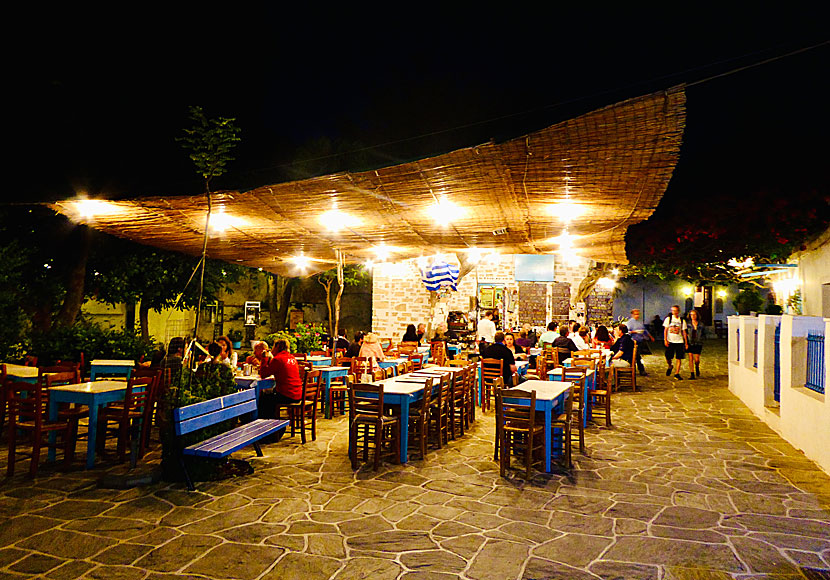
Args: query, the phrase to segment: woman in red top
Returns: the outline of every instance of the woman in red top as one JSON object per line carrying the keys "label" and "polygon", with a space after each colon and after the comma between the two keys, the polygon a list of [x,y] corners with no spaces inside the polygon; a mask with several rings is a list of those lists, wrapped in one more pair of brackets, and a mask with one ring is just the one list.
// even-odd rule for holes
{"label": "woman in red top", "polygon": [[597,348],[610,349],[615,341],[610,335],[608,329],[603,325],[599,325],[597,328],[596,333],[591,342],[592,348]]}
{"label": "woman in red top", "polygon": [[302,385],[296,360],[289,350],[287,340],[277,340],[274,345],[271,357],[260,367],[260,377],[265,378],[273,376],[275,381],[275,386],[270,389],[265,388],[261,391],[259,403],[260,417],[267,418],[274,418],[276,407],[298,402],[302,397]]}

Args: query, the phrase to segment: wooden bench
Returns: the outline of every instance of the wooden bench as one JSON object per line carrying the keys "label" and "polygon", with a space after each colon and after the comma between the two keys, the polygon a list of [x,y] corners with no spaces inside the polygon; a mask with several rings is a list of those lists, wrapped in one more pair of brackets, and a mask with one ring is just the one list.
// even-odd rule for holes
{"label": "wooden bench", "polygon": [[[270,435],[284,432],[290,421],[277,419],[257,419],[196,444],[180,448],[179,461],[184,471],[188,489],[192,492],[195,488],[186,467],[184,460],[185,455],[210,458],[223,458],[249,445],[253,445],[258,457],[263,455],[258,441]],[[175,432],[177,437],[211,426],[236,417],[249,414],[257,410],[256,394],[254,389],[246,389],[236,393],[175,409],[173,416]]]}

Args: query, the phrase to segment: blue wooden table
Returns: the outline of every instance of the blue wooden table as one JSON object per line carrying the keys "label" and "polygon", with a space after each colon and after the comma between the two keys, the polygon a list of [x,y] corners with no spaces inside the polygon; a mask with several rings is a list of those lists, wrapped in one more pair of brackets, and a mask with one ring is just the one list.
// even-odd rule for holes
{"label": "blue wooden table", "polygon": [[[528,380],[517,387],[524,391],[536,391],[536,410],[543,412],[545,425],[545,472],[551,472],[552,447],[554,434],[552,427],[552,419],[554,412],[560,413],[563,408],[566,395],[571,387],[572,383],[537,380]],[[521,401],[517,399],[504,398],[506,402],[515,403]]]}
{"label": "blue wooden table", "polygon": [[330,420],[331,416],[331,410],[329,404],[329,393],[331,386],[331,380],[334,378],[344,377],[348,375],[350,370],[348,367],[328,366],[323,367],[317,367],[315,368],[321,372],[321,378],[324,385],[324,395],[325,417]]}
{"label": "blue wooden table", "polygon": [[[49,404],[48,415],[50,421],[56,421],[58,417],[58,408],[60,403],[72,403],[89,406],[88,444],[87,449],[86,468],[90,469],[94,466],[99,407],[109,403],[123,400],[126,392],[127,383],[123,381],[115,381],[104,380],[100,381],[68,385],[56,386],[49,389]],[[55,448],[51,447],[48,452],[49,461],[55,461]],[[50,442],[54,444],[56,440],[56,432],[49,434]]]}
{"label": "blue wooden table", "polygon": [[309,356],[306,360],[312,363],[313,367],[327,366],[331,365],[332,360],[331,357],[321,356],[318,355],[314,356]]}
{"label": "blue wooden table", "polygon": [[111,375],[122,376],[129,380],[132,370],[135,365],[134,361],[130,360],[108,360],[100,359],[91,361],[90,380],[95,382],[97,375]]}
{"label": "blue wooden table", "polygon": [[[261,392],[265,388],[273,388],[275,385],[275,380],[270,378],[268,379],[262,379],[256,376],[236,376],[235,381],[237,386],[240,390],[247,389],[254,389],[257,403],[258,404]],[[257,409],[250,415],[249,419],[253,420],[259,418],[258,413],[258,405]]]}
{"label": "blue wooden table", "polygon": [[38,367],[12,364],[5,364],[7,378],[13,381],[36,384],[39,376],[39,371]]}

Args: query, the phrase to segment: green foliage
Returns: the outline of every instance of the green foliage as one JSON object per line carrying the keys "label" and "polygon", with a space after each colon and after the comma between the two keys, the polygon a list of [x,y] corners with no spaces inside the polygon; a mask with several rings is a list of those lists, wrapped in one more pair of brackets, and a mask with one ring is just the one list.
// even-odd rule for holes
{"label": "green foliage", "polygon": [[297,352],[297,338],[292,334],[286,331],[278,331],[278,332],[267,335],[265,340],[272,348],[277,340],[288,340],[290,350],[292,353]]}
{"label": "green foliage", "polygon": [[765,309],[765,314],[772,315],[780,315],[783,313],[783,309],[780,305],[770,302],[769,302]]}
{"label": "green foliage", "polygon": [[[196,372],[184,367],[171,378],[171,384],[165,393],[162,406],[164,419],[161,426],[162,454],[162,471],[165,479],[177,481],[183,478],[177,456],[179,445],[188,446],[225,432],[234,426],[235,420],[230,420],[177,438],[173,430],[173,409],[223,396],[237,392],[233,372],[227,365],[205,363]],[[216,461],[187,457],[188,468],[195,479],[211,479],[218,469]]]}
{"label": "green foliage", "polygon": [[235,118],[224,118],[208,119],[201,107],[194,106],[189,109],[189,118],[193,123],[191,128],[184,130],[185,136],[177,139],[184,149],[189,150],[189,156],[200,175],[208,182],[214,177],[219,177],[225,173],[227,163],[235,159],[230,153],[240,140],[240,128],[235,125]]}
{"label": "green foliage", "polygon": [[159,347],[154,342],[142,339],[133,329],[104,329],[99,324],[82,322],[70,327],[57,327],[45,332],[32,332],[29,354],[38,355],[38,364],[43,365],[51,364],[57,360],[80,361],[80,353],[84,352],[84,356],[87,366],[93,359],[120,359],[138,361],[142,356],[149,357]]}
{"label": "green foliage", "polygon": [[233,342],[238,342],[242,341],[244,336],[242,331],[237,329],[232,329],[234,330],[229,331],[227,337]]}
{"label": "green foliage", "polygon": [[796,289],[790,296],[787,301],[787,305],[790,309],[792,314],[798,315],[802,315],[802,298],[800,289]]}
{"label": "green foliage", "polygon": [[733,305],[738,313],[738,314],[745,315],[751,312],[761,312],[764,302],[756,288],[744,288],[736,295],[733,301]]}
{"label": "green foliage", "polygon": [[322,344],[324,330],[321,324],[314,324],[298,323],[295,328],[296,348],[295,352],[292,348],[292,352],[307,353],[316,350],[322,350],[323,342]]}

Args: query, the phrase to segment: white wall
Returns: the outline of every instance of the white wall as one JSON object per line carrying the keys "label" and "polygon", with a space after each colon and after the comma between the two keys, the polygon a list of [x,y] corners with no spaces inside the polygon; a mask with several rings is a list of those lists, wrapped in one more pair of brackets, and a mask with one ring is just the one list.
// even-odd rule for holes
{"label": "white wall", "polygon": [[819,242],[815,247],[796,255],[798,261],[802,295],[802,309],[804,315],[830,317],[830,299],[825,298],[824,284],[830,284],[830,239],[830,235],[824,235],[824,243]]}
{"label": "white wall", "polygon": [[[825,471],[830,473],[830,400],[827,393],[822,394],[806,388],[807,344],[807,333],[830,335],[830,318],[784,315],[779,317],[762,315],[758,317],[735,316],[729,317],[729,388],[760,418]],[[780,406],[775,405],[773,397],[774,375],[774,330],[780,319]],[[830,348],[825,348],[825,390],[830,384]],[[754,328],[758,328],[758,367],[754,369]],[[740,345],[737,337],[740,328]]]}

